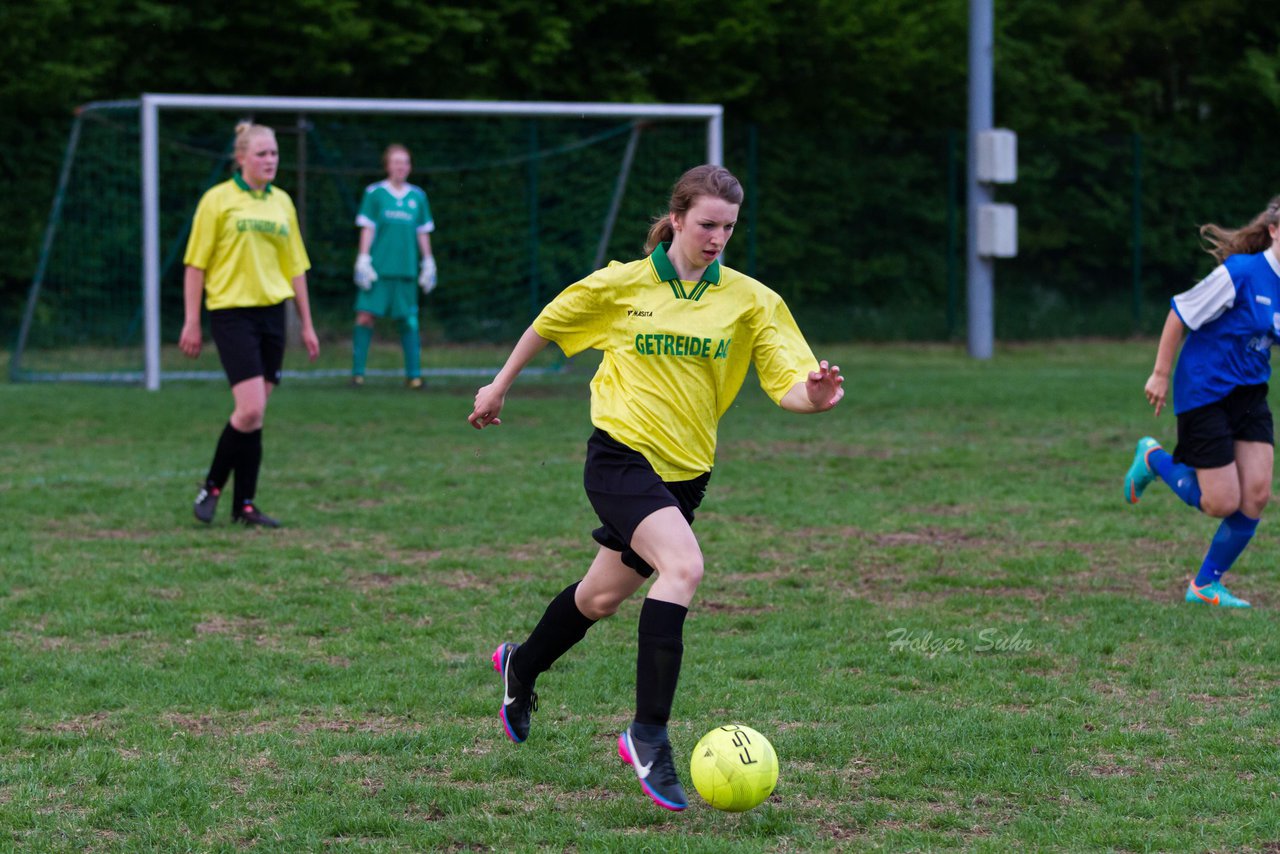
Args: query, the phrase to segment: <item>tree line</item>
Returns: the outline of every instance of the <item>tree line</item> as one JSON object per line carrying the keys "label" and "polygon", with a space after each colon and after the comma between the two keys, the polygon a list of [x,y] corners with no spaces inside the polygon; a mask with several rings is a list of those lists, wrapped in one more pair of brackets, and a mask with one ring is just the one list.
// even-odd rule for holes
{"label": "tree line", "polygon": [[[9,232],[0,250],[0,327],[9,339],[34,268],[73,108],[87,101],[136,97],[143,91],[398,98],[700,102],[726,106],[729,166],[742,173],[751,159],[760,207],[753,247],[760,277],[802,303],[842,299],[879,334],[914,337],[901,311],[880,318],[877,307],[939,302],[947,296],[949,169],[967,120],[967,0],[743,0],[717,9],[671,0],[412,2],[408,0],[280,0],[266,6],[241,0],[176,3],[147,0],[16,0],[0,7],[5,62],[0,64],[0,157],[9,191],[0,201]],[[1280,187],[1272,146],[1280,123],[1280,15],[1260,0],[995,0],[995,121],[1020,133],[1021,181],[1000,194],[1020,204],[1023,255],[1004,278],[1031,305],[1070,307],[1074,296],[1127,300],[1135,234],[1142,234],[1142,295],[1157,303],[1173,278],[1200,273],[1193,225],[1208,220],[1236,222],[1256,212]],[[922,336],[941,333],[935,310]]]}

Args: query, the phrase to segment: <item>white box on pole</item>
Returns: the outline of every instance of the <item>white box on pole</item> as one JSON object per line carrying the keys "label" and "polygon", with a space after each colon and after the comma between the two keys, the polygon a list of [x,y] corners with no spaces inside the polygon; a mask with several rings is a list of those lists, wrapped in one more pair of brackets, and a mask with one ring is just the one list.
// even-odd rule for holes
{"label": "white box on pole", "polygon": [[977,251],[981,257],[1009,258],[1017,256],[1017,207],[1010,204],[992,203],[979,206],[977,225]]}
{"label": "white box on pole", "polygon": [[979,132],[977,141],[976,176],[978,181],[990,183],[1015,183],[1017,178],[1017,134],[1011,130],[995,128]]}

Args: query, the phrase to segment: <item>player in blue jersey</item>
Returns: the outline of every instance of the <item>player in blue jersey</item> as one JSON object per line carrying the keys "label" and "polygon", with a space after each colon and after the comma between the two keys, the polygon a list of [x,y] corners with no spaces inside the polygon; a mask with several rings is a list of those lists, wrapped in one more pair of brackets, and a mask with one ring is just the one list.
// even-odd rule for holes
{"label": "player in blue jersey", "polygon": [[1172,456],[1152,436],[1140,439],[1124,483],[1125,500],[1134,505],[1152,480],[1160,478],[1189,506],[1222,520],[1195,579],[1188,584],[1185,601],[1222,607],[1251,607],[1249,602],[1233,595],[1220,580],[1249,543],[1271,495],[1274,452],[1273,418],[1267,402],[1271,345],[1280,339],[1280,199],[1278,195],[1248,224],[1235,230],[1208,223],[1199,230],[1219,265],[1191,290],[1174,297],[1159,343],[1154,369],[1144,388],[1157,416],[1166,404],[1174,357],[1178,356],[1173,381],[1178,443]]}
{"label": "player in blue jersey", "polygon": [[422,389],[417,289],[428,295],[436,286],[437,275],[430,237],[434,223],[425,191],[407,181],[411,168],[411,157],[404,145],[392,144],[385,150],[382,161],[388,177],[366,188],[356,222],[360,230],[358,255],[353,279],[358,288],[353,344],[352,384],[363,384],[376,317],[387,317],[397,321],[405,364],[406,385],[412,389]]}

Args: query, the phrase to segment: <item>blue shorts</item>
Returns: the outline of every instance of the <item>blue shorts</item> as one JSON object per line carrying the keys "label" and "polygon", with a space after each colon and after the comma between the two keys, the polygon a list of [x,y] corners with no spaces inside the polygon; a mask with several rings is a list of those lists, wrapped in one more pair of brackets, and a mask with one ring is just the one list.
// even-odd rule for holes
{"label": "blue shorts", "polygon": [[588,440],[584,477],[584,485],[589,499],[602,524],[592,532],[593,539],[602,546],[621,553],[622,562],[647,579],[655,570],[630,548],[630,542],[635,530],[643,519],[660,509],[673,506],[679,509],[688,523],[693,524],[695,511],[703,499],[711,473],[707,472],[688,481],[663,481],[643,455],[597,428]]}

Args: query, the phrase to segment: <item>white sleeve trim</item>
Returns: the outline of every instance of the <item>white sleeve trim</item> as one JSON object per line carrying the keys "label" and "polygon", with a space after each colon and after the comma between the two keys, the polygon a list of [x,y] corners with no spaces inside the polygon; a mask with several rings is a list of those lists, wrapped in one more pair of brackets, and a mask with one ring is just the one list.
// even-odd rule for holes
{"label": "white sleeve trim", "polygon": [[355,223],[358,227],[376,228],[376,224],[366,216],[361,214],[356,217]]}
{"label": "white sleeve trim", "polygon": [[1277,247],[1273,244],[1269,249],[1264,252],[1265,257],[1273,272],[1280,278],[1280,258],[1277,257]]}
{"label": "white sleeve trim", "polygon": [[1191,289],[1173,298],[1174,307],[1185,325],[1192,330],[1196,330],[1219,317],[1234,305],[1237,290],[1225,265],[1219,265],[1206,277]]}
{"label": "white sleeve trim", "polygon": [[434,220],[430,220],[417,228],[417,233],[429,233],[434,232],[435,228]]}

